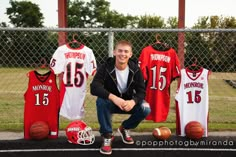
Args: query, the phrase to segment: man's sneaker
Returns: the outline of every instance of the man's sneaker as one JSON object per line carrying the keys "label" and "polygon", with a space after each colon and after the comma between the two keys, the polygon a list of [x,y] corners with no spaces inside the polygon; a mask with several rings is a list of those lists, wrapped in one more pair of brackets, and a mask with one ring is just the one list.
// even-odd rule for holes
{"label": "man's sneaker", "polygon": [[129,130],[125,129],[121,126],[118,128],[118,131],[121,136],[124,143],[129,144],[134,144],[134,140],[133,139],[129,134]]}
{"label": "man's sneaker", "polygon": [[113,134],[111,137],[111,138],[112,143],[115,139],[115,136]]}
{"label": "man's sneaker", "polygon": [[100,153],[108,155],[112,154],[112,146],[111,148],[112,142],[112,138],[103,138],[103,143],[100,149]]}

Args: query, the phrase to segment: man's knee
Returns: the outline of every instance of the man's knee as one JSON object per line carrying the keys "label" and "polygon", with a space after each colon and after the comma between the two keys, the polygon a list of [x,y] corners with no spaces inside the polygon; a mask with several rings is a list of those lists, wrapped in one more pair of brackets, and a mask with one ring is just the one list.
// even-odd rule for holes
{"label": "man's knee", "polygon": [[142,104],[141,104],[144,116],[145,117],[150,114],[151,111],[149,103],[145,101],[143,101]]}
{"label": "man's knee", "polygon": [[96,103],[97,108],[101,109],[104,108],[105,109],[106,108],[110,108],[111,102],[110,100],[101,98],[97,98]]}
{"label": "man's knee", "polygon": [[96,102],[96,106],[100,108],[107,106],[106,105],[106,100],[101,98],[97,98]]}

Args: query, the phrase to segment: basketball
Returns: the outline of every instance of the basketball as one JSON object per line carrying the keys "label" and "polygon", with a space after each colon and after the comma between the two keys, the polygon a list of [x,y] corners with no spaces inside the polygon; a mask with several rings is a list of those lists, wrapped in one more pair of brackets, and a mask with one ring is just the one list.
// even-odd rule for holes
{"label": "basketball", "polygon": [[153,130],[152,134],[156,139],[161,140],[167,140],[171,135],[171,131],[168,127],[162,126],[161,127],[155,128]]}
{"label": "basketball", "polygon": [[31,125],[30,130],[30,137],[33,139],[37,140],[41,140],[47,138],[49,134],[49,127],[47,123],[43,121],[38,121],[36,122],[35,122]]}
{"label": "basketball", "polygon": [[197,140],[201,139],[204,133],[204,130],[201,124],[202,123],[200,123],[196,121],[190,121],[185,127],[186,138],[187,137],[191,139],[196,140]]}

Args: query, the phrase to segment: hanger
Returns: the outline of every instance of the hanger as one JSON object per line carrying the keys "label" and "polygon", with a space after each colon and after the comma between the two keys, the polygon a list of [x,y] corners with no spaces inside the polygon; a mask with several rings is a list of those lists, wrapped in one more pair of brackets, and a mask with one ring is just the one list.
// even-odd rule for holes
{"label": "hanger", "polygon": [[77,40],[75,39],[78,38],[78,34],[73,34],[72,40],[73,38],[73,40],[67,44],[72,48],[79,48],[82,44]]}
{"label": "hanger", "polygon": [[39,63],[39,64],[34,63],[35,67],[35,71],[38,73],[43,75],[49,71],[50,69],[46,60],[44,57],[42,57]]}
{"label": "hanger", "polygon": [[202,67],[197,64],[197,58],[195,57],[193,57],[194,61],[192,64],[187,67],[189,70],[193,71],[197,71],[201,69]]}
{"label": "hanger", "polygon": [[[39,63],[35,63],[35,62],[30,66],[35,68],[34,69],[33,71],[37,74],[35,75],[39,78],[37,79],[44,80],[49,76],[49,74],[51,71],[49,67],[45,58],[41,58],[40,62]],[[29,77],[29,72],[25,75],[28,77]]]}
{"label": "hanger", "polygon": [[161,43],[159,39],[160,39],[160,34],[156,33],[158,34],[155,35],[156,43]]}
{"label": "hanger", "polygon": [[161,51],[165,51],[170,49],[170,46],[166,43],[161,42],[160,39],[161,38],[160,34],[157,33],[155,36],[156,41],[154,41],[156,42],[152,44],[152,47],[156,50]]}
{"label": "hanger", "polygon": [[43,58],[41,58],[39,67],[42,69],[47,69],[48,67],[48,65],[46,60],[43,56]]}

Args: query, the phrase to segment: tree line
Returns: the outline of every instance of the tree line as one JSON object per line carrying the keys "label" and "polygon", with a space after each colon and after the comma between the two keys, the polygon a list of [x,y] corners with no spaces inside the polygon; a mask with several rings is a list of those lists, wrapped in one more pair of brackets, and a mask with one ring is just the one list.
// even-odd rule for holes
{"label": "tree line", "polygon": [[[68,0],[67,3],[68,16],[67,14],[68,27],[73,28],[149,28],[174,29],[178,27],[178,21],[177,17],[170,17],[166,20],[160,16],[150,15],[134,16],[129,14],[125,15],[110,9],[110,3],[105,0],[92,0],[89,2],[85,2],[81,0]],[[185,32],[185,66],[191,64],[193,58],[197,58],[199,64],[214,71],[236,71],[236,64],[234,61],[236,58],[236,32],[222,32]],[[1,44],[0,47],[0,52],[2,56],[2,66],[29,66],[37,61],[40,62],[40,58],[50,59],[52,54],[58,46],[57,42],[58,32],[36,31],[0,31],[0,37]],[[38,28],[45,27],[43,24],[44,17],[40,10],[39,6],[29,1],[16,1],[10,0],[10,7],[6,9],[6,13],[13,27],[34,27]],[[78,39],[93,49],[96,57],[99,62],[107,57],[108,49],[108,32],[72,32],[79,34]],[[126,39],[131,41],[134,46],[134,58],[138,58],[141,49],[151,43],[155,42],[155,34],[159,32],[115,32],[114,37],[115,42],[121,39]],[[236,28],[236,21],[235,17],[209,16],[205,16],[199,18],[191,29],[223,29]],[[167,43],[177,50],[178,43],[178,32],[160,32],[160,40]],[[10,27],[9,24],[0,21],[0,27]],[[72,40],[72,33],[68,33],[68,40]]]}

